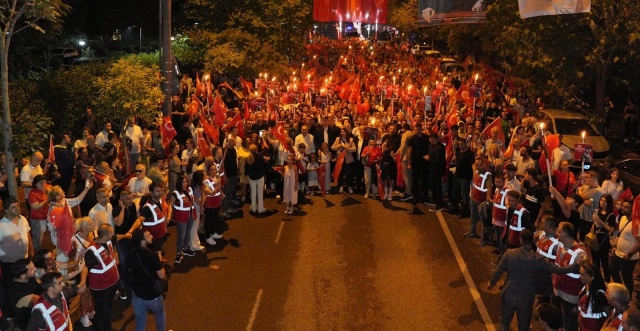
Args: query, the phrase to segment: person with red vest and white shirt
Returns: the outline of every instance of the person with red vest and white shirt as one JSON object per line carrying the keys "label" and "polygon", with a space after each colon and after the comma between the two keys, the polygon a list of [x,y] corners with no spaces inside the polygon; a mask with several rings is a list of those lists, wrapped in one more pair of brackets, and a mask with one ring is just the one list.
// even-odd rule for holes
{"label": "person with red vest and white shirt", "polygon": [[498,173],[493,177],[494,185],[495,189],[493,198],[492,217],[492,223],[494,227],[495,231],[499,238],[503,232],[506,225],[507,211],[507,192],[511,189],[504,186],[504,175]]}
{"label": "person with red vest and white shirt", "polygon": [[202,189],[205,197],[204,206],[205,223],[204,223],[206,242],[210,245],[216,245],[216,239],[222,239],[223,225],[223,221],[219,214],[224,196],[222,192],[222,187],[218,175],[218,171],[215,164],[211,164],[207,170],[207,176],[203,182]]}
{"label": "person with red vest and white shirt", "polygon": [[[469,231],[463,235],[467,237],[481,238],[477,233],[477,225],[480,219],[478,208],[483,203],[491,203],[491,195],[493,191],[493,181],[491,172],[486,167],[486,163],[484,158],[480,156],[475,158],[474,169],[474,173],[470,189],[470,198],[471,225]],[[483,234],[485,232],[483,228]]]}
{"label": "person with red vest and white shirt", "polygon": [[606,295],[609,305],[614,308],[610,316],[604,324],[602,330],[608,330],[623,331],[624,330],[622,323],[624,312],[630,309],[630,294],[624,285],[612,282],[607,284]]}
{"label": "person with red vest and white shirt", "polygon": [[534,232],[534,227],[531,221],[529,212],[520,204],[520,193],[514,190],[509,190],[507,193],[507,204],[508,208],[507,213],[506,225],[502,235],[502,238],[505,243],[507,248],[515,248],[521,246],[520,237],[521,230],[528,229]]}
{"label": "person with red vest and white shirt", "polygon": [[117,253],[113,245],[116,241],[116,237],[112,226],[108,224],[101,224],[98,229],[98,237],[94,239],[94,243],[87,247],[85,258],[86,267],[83,271],[82,284],[86,279],[94,300],[95,315],[93,323],[93,330],[99,331],[106,330],[111,330],[111,310],[120,279],[116,259]]}
{"label": "person with red vest and white shirt", "polygon": [[58,272],[49,272],[42,276],[40,285],[46,290],[39,298],[33,308],[29,322],[26,330],[68,331],[72,329],[73,322],[71,320],[66,299],[67,295],[72,295],[75,293],[70,293],[64,294],[63,291],[73,291],[73,288],[65,286],[66,282],[64,276]]}
{"label": "person with red vest and white shirt", "polygon": [[[567,331],[574,331],[578,329],[577,314],[577,306],[579,302],[579,294],[583,286],[578,273],[571,273],[564,275],[553,275],[552,279],[556,298],[559,300],[563,315],[563,325]],[[573,225],[568,222],[561,222],[558,228],[557,235],[558,239],[562,245],[558,249],[556,256],[556,264],[559,266],[566,266],[587,258],[587,254],[585,252],[576,240],[576,231]]]}
{"label": "person with red vest and white shirt", "polygon": [[[149,197],[143,204],[141,200],[141,206],[140,215],[128,232],[129,235],[135,230],[141,227],[148,229],[153,237],[153,241],[152,250],[157,251],[163,251],[163,246],[167,232],[166,219],[163,204],[162,197],[164,193],[164,187],[159,183],[154,182],[149,185],[150,195]],[[165,263],[167,262],[164,258],[161,262]]]}
{"label": "person with red vest and white shirt", "polygon": [[189,250],[189,240],[184,239],[190,233],[195,217],[195,200],[192,188],[188,184],[188,178],[184,175],[180,175],[176,181],[176,190],[169,195],[168,202],[168,206],[167,219],[173,219],[176,225],[177,231],[177,250],[175,262],[177,264],[181,262],[184,256],[193,256],[196,254]]}
{"label": "person with red vest and white shirt", "polygon": [[[555,263],[557,251],[561,245],[556,235],[558,225],[558,221],[553,217],[548,215],[542,218],[541,229],[536,235],[536,239],[534,242],[536,245],[536,253],[551,263]],[[551,274],[547,272],[541,271],[534,276],[538,279],[538,288],[536,294],[540,296],[538,301],[548,303],[553,294],[553,287]]]}

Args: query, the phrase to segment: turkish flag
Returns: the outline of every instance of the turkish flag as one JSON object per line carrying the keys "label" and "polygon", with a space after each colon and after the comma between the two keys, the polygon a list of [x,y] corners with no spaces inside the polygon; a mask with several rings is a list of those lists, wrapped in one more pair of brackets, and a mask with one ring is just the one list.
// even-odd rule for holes
{"label": "turkish flag", "polygon": [[224,123],[225,118],[224,117],[224,105],[220,96],[218,94],[215,99],[213,103],[213,109],[215,117],[215,125],[219,127],[221,127]]}
{"label": "turkish flag", "polygon": [[640,193],[635,199],[633,204],[632,211],[632,232],[635,238],[636,237],[637,237],[639,232],[640,226]]}
{"label": "turkish flag", "polygon": [[252,94],[253,92],[253,85],[251,82],[247,81],[240,76],[239,79],[241,82],[244,91],[245,90],[248,94]]}
{"label": "turkish flag", "polygon": [[345,159],[346,154],[346,150],[345,150],[338,156],[334,170],[332,176],[335,182],[338,183],[338,181],[340,177],[341,170],[343,166]]}
{"label": "turkish flag", "polygon": [[287,151],[289,147],[287,143],[287,137],[284,132],[284,129],[282,123],[280,123],[276,125],[272,131],[272,133],[275,137],[282,145]]}
{"label": "turkish flag", "polygon": [[213,156],[212,153],[211,149],[208,142],[205,139],[201,131],[196,132],[197,138],[197,144],[200,155],[204,157]]}
{"label": "turkish flag", "polygon": [[177,134],[177,133],[172,124],[170,116],[166,116],[164,117],[163,118],[163,124],[161,130],[162,138],[162,142],[163,146],[165,149],[169,148],[170,144],[170,143]]}
{"label": "turkish flag", "polygon": [[55,162],[55,156],[53,139],[53,135],[50,135],[49,148],[48,154],[49,153],[48,157],[49,161],[54,162]]}
{"label": "turkish flag", "polygon": [[402,164],[401,157],[400,153],[397,153],[395,157],[396,164],[397,170],[396,186],[400,187],[404,187],[404,182],[402,168]]}
{"label": "turkish flag", "polygon": [[203,125],[204,133],[217,145],[219,145],[219,132],[216,127],[215,127],[208,122],[204,117],[204,116],[200,115],[200,121],[201,121]]}
{"label": "turkish flag", "polygon": [[321,188],[322,197],[324,198],[326,195],[326,185],[325,187],[326,181],[326,167],[327,166],[323,165],[316,169],[318,176],[319,183]]}
{"label": "turkish flag", "polygon": [[250,118],[251,115],[250,114],[249,104],[248,101],[245,100],[244,105],[244,112],[243,116],[245,120]]}
{"label": "turkish flag", "polygon": [[378,191],[379,197],[381,201],[384,201],[386,197],[385,196],[384,188],[382,178],[381,176],[382,172],[379,166],[376,167],[377,171]]}

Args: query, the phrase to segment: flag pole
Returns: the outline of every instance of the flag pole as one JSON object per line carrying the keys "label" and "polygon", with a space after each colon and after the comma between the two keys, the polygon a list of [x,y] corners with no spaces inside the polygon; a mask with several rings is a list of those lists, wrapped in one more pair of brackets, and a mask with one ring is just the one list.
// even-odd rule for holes
{"label": "flag pole", "polygon": [[540,123],[540,129],[543,139],[544,143],[545,155],[545,160],[547,168],[547,171],[549,183],[550,187],[552,184],[552,178],[550,165],[549,152],[547,146],[546,137],[544,134],[544,129],[545,123]]}

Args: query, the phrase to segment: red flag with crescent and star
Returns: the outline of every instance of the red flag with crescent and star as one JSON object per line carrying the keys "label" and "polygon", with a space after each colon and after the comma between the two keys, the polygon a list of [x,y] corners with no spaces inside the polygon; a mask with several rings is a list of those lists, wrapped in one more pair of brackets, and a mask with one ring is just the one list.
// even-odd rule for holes
{"label": "red flag with crescent and star", "polygon": [[166,116],[164,117],[163,118],[163,123],[161,131],[162,137],[162,142],[163,146],[165,149],[169,148],[170,144],[170,143],[177,134],[177,133],[172,124],[170,116]]}
{"label": "red flag with crescent and star", "polygon": [[323,165],[316,169],[321,190],[322,195],[323,199],[326,195],[326,167],[327,166]]}
{"label": "red flag with crescent and star", "polygon": [[212,140],[214,144],[218,145],[219,143],[219,132],[216,127],[212,125],[206,120],[204,116],[200,115],[200,121],[201,121],[203,125],[204,133]]}
{"label": "red flag with crescent and star", "polygon": [[285,150],[289,150],[289,147],[287,143],[287,137],[284,132],[284,128],[282,123],[278,123],[274,128],[272,132],[276,139],[281,143]]}

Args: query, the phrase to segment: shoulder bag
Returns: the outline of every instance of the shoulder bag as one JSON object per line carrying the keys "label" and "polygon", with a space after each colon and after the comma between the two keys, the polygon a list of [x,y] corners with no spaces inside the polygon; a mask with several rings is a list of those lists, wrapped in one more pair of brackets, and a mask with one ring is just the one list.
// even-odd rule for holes
{"label": "shoulder bag", "polygon": [[164,293],[168,292],[169,286],[169,280],[165,278],[161,279],[162,278],[153,277],[141,260],[140,256],[139,255],[137,251],[136,253],[136,257],[145,274],[151,279],[157,278],[154,282],[154,290],[157,292]]}

